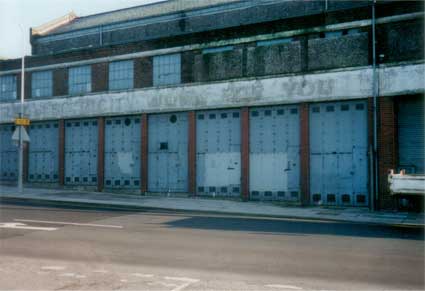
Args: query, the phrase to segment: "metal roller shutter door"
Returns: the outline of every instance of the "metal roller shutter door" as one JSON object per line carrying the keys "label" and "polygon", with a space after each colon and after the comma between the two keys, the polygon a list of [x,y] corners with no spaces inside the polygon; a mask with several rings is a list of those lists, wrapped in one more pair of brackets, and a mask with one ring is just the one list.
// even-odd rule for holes
{"label": "metal roller shutter door", "polygon": [[367,146],[367,101],[351,101],[343,102],[312,104],[310,108],[310,188],[311,200],[313,204],[367,206],[368,202],[368,169]]}
{"label": "metal roller shutter door", "polygon": [[188,124],[187,113],[175,113],[171,114],[167,114],[149,115],[148,127],[148,191],[153,192],[187,192],[188,188]]}
{"label": "metal roller shutter door", "polygon": [[96,185],[97,181],[97,159],[98,137],[98,125],[97,120],[91,119],[87,119],[83,120],[69,120],[65,122],[65,184],[70,185]]}
{"label": "metal roller shutter door", "polygon": [[250,111],[250,191],[250,199],[299,201],[300,197],[300,145],[299,110],[298,106],[278,106],[280,107],[252,108]]}
{"label": "metal roller shutter door", "polygon": [[48,183],[57,182],[58,180],[58,126],[58,122],[39,122],[31,124],[29,132],[30,138],[29,151],[28,180],[29,182]]}
{"label": "metal roller shutter door", "polygon": [[196,161],[197,177],[197,192],[199,195],[240,196],[241,167],[240,140],[240,110],[215,110],[213,111],[197,112],[197,128],[196,141],[197,157]]}
{"label": "metal roller shutter door", "polygon": [[116,117],[114,118],[106,118],[105,123],[105,168],[104,173],[105,177],[104,185],[108,188],[140,188],[140,154],[141,136],[140,117]]}
{"label": "metal roller shutter door", "polygon": [[424,129],[424,98],[420,96],[413,98],[404,98],[398,102],[398,133],[399,155],[399,169],[405,169],[407,173],[425,174],[424,165],[425,161],[424,156]]}
{"label": "metal roller shutter door", "polygon": [[15,125],[0,125],[0,180],[7,181],[13,181],[17,180],[18,172],[18,155],[17,146],[13,144],[12,139],[12,135],[15,129]]}

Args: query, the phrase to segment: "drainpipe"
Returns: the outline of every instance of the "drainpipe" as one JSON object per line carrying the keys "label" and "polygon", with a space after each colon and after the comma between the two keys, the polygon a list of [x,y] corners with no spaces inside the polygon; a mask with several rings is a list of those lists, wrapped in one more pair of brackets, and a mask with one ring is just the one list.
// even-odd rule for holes
{"label": "drainpipe", "polygon": [[374,183],[373,199],[371,199],[371,204],[372,210],[377,210],[377,205],[379,189],[378,180],[378,154],[377,150],[378,146],[377,129],[377,109],[378,87],[377,82],[378,80],[376,60],[376,25],[375,12],[376,0],[371,0],[373,1],[372,6],[372,36],[373,42],[372,46],[373,56],[373,89],[372,87],[373,93],[373,158],[374,170],[373,185]]}

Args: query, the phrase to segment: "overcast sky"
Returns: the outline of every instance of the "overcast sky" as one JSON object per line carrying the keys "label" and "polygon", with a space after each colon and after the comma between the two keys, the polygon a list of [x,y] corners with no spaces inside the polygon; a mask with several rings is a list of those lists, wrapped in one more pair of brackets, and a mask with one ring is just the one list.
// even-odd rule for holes
{"label": "overcast sky", "polygon": [[[0,58],[16,58],[22,56],[22,43],[25,42],[25,54],[30,56],[31,52],[29,41],[29,31],[30,27],[35,27],[73,11],[79,16],[83,16],[134,6],[155,2],[159,0],[0,0]],[[20,25],[22,25],[24,31],[25,41],[23,40]]]}

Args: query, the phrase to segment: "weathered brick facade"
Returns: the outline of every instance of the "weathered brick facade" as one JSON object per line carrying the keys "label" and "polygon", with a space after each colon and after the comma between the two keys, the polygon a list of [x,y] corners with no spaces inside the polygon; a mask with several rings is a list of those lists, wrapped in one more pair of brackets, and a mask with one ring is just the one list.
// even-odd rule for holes
{"label": "weathered brick facade", "polygon": [[301,143],[300,152],[300,174],[301,182],[300,180],[301,190],[301,201],[302,205],[310,205],[310,187],[309,189],[310,181],[310,148],[309,137],[310,133],[309,128],[309,103],[305,103],[300,105],[300,145]]}
{"label": "weathered brick facade", "polygon": [[92,71],[91,69],[92,75],[92,92],[101,92],[108,91],[108,80],[109,64],[107,63],[98,63],[92,65]]}
{"label": "weathered brick facade", "polygon": [[379,187],[380,191],[379,196],[379,208],[394,208],[394,199],[390,196],[388,186],[388,174],[391,169],[396,169],[397,165],[396,144],[396,121],[394,99],[391,97],[379,97],[379,107],[378,138],[378,161],[379,183]]}

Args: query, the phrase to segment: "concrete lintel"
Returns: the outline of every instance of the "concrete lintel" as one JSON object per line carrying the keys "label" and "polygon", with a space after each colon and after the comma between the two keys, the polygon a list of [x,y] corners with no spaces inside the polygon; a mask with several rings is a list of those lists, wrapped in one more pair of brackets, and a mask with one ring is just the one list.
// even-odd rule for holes
{"label": "concrete lintel", "polygon": [[[160,88],[152,88],[123,92],[116,92],[92,94],[84,96],[41,100],[32,100],[25,103],[25,113],[33,120],[53,120],[60,119],[134,114],[156,112],[165,112],[210,109],[252,106],[269,105],[356,99],[366,98],[372,96],[372,68],[361,68],[351,70],[335,72],[327,72],[312,74],[272,77],[257,79],[243,79],[211,83],[193,84]],[[424,92],[424,63],[389,67],[379,69],[379,96],[385,96],[415,94]],[[19,103],[5,103],[0,105],[0,123],[12,122],[19,110]]]}

